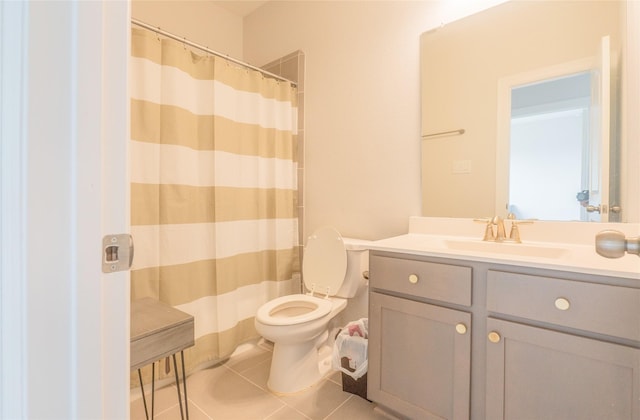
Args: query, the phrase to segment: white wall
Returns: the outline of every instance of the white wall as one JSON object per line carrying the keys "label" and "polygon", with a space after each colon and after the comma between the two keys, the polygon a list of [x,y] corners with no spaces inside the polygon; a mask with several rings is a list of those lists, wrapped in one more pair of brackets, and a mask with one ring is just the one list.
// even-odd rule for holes
{"label": "white wall", "polygon": [[305,187],[305,232],[311,232],[321,225],[333,225],[345,236],[374,239],[406,232],[409,215],[420,215],[420,134],[419,119],[420,115],[418,41],[430,3],[310,2],[276,2],[268,3],[246,18],[244,24],[245,58],[255,63],[264,63],[298,49],[305,52]]}
{"label": "white wall", "polygon": [[213,50],[237,59],[243,59],[242,35],[242,17],[216,5],[210,1],[177,1],[155,0],[133,0],[131,9],[132,17],[207,47]]}
{"label": "white wall", "polygon": [[[322,225],[334,225],[345,236],[374,239],[406,233],[408,226],[408,216],[421,214],[420,170],[420,107],[419,40],[421,33],[442,23],[471,12],[469,6],[433,1],[270,1],[244,19],[244,56],[246,60],[261,65],[298,49],[304,51],[306,58],[304,117],[305,143],[305,231],[310,232]],[[473,6],[478,10],[490,2],[485,1]]]}

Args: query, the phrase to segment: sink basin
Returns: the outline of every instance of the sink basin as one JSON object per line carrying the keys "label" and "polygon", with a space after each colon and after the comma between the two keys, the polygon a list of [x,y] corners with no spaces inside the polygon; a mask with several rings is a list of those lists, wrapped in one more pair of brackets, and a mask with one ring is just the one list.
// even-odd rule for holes
{"label": "sink basin", "polygon": [[505,242],[500,243],[496,242],[465,240],[446,240],[445,245],[448,249],[461,251],[480,252],[484,252],[507,255],[514,255],[526,257],[535,257],[556,259],[561,258],[567,255],[569,251],[567,249],[542,245],[525,244],[521,244]]}

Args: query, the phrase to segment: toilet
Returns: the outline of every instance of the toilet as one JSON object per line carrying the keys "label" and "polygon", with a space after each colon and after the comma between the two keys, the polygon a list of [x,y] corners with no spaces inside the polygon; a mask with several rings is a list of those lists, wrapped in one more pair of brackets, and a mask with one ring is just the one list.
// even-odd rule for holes
{"label": "toilet", "polygon": [[365,241],[342,238],[338,231],[331,227],[324,227],[314,232],[308,239],[304,252],[302,273],[306,294],[297,294],[279,297],[264,304],[258,309],[255,319],[256,330],[264,338],[274,343],[272,361],[267,386],[273,392],[283,394],[298,392],[311,386],[321,380],[330,369],[330,350],[323,346],[327,340],[329,322],[347,306],[347,299],[355,296],[360,286],[365,282],[364,273],[368,268],[368,253]]}

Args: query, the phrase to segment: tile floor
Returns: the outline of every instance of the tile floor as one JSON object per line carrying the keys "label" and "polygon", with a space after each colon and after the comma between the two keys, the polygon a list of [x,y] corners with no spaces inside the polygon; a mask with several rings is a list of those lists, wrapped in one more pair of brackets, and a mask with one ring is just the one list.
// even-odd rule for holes
{"label": "tile floor", "polygon": [[[353,420],[368,419],[389,419],[385,415],[375,409],[375,405],[356,395],[342,391],[340,372],[335,372],[316,385],[309,389],[293,395],[277,396],[268,391],[266,385],[271,359],[271,352],[261,347],[255,347],[229,359],[228,361],[210,368],[196,372],[187,378],[187,390],[189,402],[189,418],[195,420],[205,419],[222,420],[237,419],[241,420],[264,419],[272,420],[345,419]],[[171,385],[155,391],[155,419],[180,419],[180,413],[175,386]],[[145,414],[142,397],[131,402],[131,420],[145,419]],[[146,402],[150,405],[150,396]]]}

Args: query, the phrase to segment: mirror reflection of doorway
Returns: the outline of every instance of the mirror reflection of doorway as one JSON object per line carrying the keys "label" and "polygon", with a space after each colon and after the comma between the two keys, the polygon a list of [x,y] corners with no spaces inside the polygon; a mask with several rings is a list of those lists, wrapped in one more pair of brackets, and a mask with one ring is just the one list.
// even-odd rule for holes
{"label": "mirror reflection of doorway", "polygon": [[[598,178],[600,156],[597,140],[594,147],[594,136],[590,119],[593,100],[591,93],[593,84],[591,71],[546,80],[513,88],[511,92],[511,106],[509,190],[509,211],[515,214],[518,219],[569,220],[600,221],[599,213],[587,212],[585,207],[590,203],[599,202],[598,189],[593,187]],[[591,195],[584,201],[585,195]]]}
{"label": "mirror reflection of doorway", "polygon": [[[611,107],[617,103],[616,87],[619,74],[612,77],[610,39],[607,35],[601,39],[599,57],[587,58],[502,78],[498,84],[498,147],[496,153],[496,208],[511,211],[519,218],[534,218],[546,220],[620,221],[620,138],[616,121],[611,121]],[[514,145],[512,130],[530,138]],[[576,159],[581,160],[579,185],[575,185],[577,177]],[[512,159],[523,161],[525,155],[536,162],[526,166],[526,162],[514,163]],[[556,191],[569,182],[573,188]],[[567,210],[569,196],[573,201],[572,210]],[[572,146],[575,154],[567,154]],[[517,179],[525,180],[522,186]]]}

